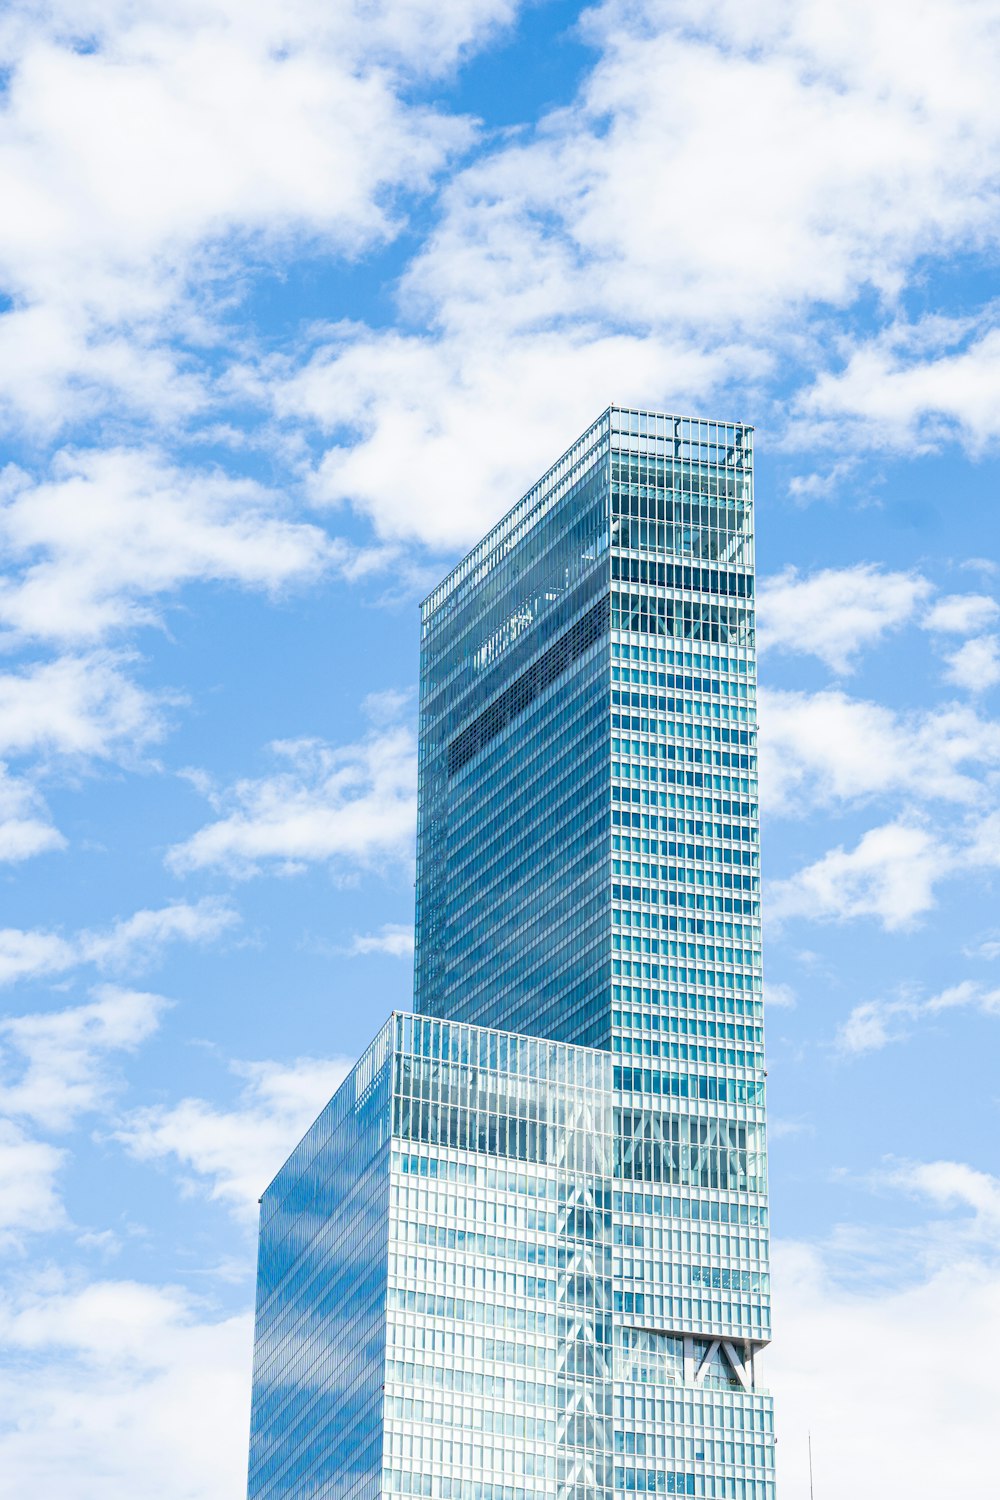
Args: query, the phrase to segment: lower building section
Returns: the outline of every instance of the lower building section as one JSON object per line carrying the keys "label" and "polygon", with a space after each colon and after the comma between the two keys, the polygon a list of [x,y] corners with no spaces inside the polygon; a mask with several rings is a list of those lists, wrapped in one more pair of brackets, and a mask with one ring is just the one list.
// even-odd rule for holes
{"label": "lower building section", "polygon": [[394,1016],[263,1195],[249,1484],[250,1500],[367,1500],[390,1495],[426,1496],[433,1500],[612,1500],[634,1492],[774,1500],[771,1400],[757,1386],[758,1353],[769,1337],[762,1103],[740,1072],[706,1101],[694,1075],[683,1099],[622,1092],[622,1072],[605,1052],[421,1017]]}

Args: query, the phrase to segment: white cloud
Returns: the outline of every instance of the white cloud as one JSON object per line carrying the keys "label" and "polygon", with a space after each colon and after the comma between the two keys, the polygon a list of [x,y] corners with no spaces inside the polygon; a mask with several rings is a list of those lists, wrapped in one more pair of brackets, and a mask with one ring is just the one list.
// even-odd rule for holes
{"label": "white cloud", "polygon": [[[5,1182],[6,1219],[0,1213],[0,1235],[49,1230],[65,1222],[53,1182],[64,1155],[47,1144],[26,1137],[12,1121],[25,1119],[46,1130],[67,1131],[81,1115],[104,1110],[122,1085],[112,1058],[133,1052],[156,1031],[169,1001],[162,996],[104,984],[94,989],[89,1002],[55,1011],[42,1011],[0,1019],[0,1111],[4,1115],[0,1170]],[[102,932],[82,932],[67,940],[54,933],[11,930],[0,931],[0,982],[63,973],[87,961],[104,968],[122,968],[148,961],[168,940],[208,941],[237,920],[230,907],[208,900],[196,906],[177,904],[158,911],[142,911]]]}
{"label": "white cloud", "polygon": [[251,1323],[248,1312],[221,1318],[180,1288],[127,1281],[99,1281],[81,1285],[48,1274],[11,1289],[0,1305],[0,1334],[7,1354],[0,1389],[6,1419],[0,1437],[0,1466],[8,1495],[61,1496],[68,1500],[108,1500],[112,1496],[141,1496],[148,1500],[238,1500],[245,1490]]}
{"label": "white cloud", "polygon": [[[904,1003],[866,1002],[853,1009],[847,1020],[838,1031],[837,1043],[841,1051],[853,1054],[859,1054],[881,1049],[891,1040],[887,1022],[899,1012],[899,1005]],[[912,1015],[913,1006],[905,1005],[905,1014]]]}
{"label": "white cloud", "polygon": [[0,1249],[19,1245],[26,1234],[46,1233],[63,1227],[67,1221],[56,1186],[56,1179],[65,1159],[65,1152],[47,1143],[30,1138],[13,1121],[0,1119]]}
{"label": "white cloud", "polygon": [[96,42],[120,45],[185,37],[202,26],[208,33],[229,32],[234,46],[247,45],[301,52],[310,49],[326,61],[333,52],[350,61],[399,65],[410,78],[420,73],[432,77],[447,73],[472,46],[494,40],[497,29],[513,19],[517,7],[508,0],[399,0],[395,4],[372,7],[350,0],[333,12],[312,0],[297,0],[278,13],[261,0],[183,0],[143,28],[128,0],[54,0],[42,18],[28,0],[15,0],[9,10],[27,29],[7,28],[7,37],[16,53],[34,40],[42,23],[46,34],[67,44],[76,39],[80,27]]}
{"label": "white cloud", "polygon": [[965,842],[963,848],[963,857],[968,866],[988,869],[992,867],[1000,868],[1000,809],[988,809],[984,807],[975,817],[970,819],[965,830]]}
{"label": "white cloud", "polygon": [[[995,51],[988,21],[972,6],[929,0],[916,16],[896,3],[873,16],[862,0],[851,0],[831,22],[820,0],[781,5],[610,2],[589,9],[581,24],[598,57],[574,101],[541,120],[532,134],[512,133],[450,179],[439,223],[401,278],[402,317],[427,334],[378,333],[345,323],[331,329],[298,373],[270,366],[258,388],[287,422],[313,421],[334,440],[314,480],[317,499],[352,502],[382,533],[454,547],[479,534],[551,461],[553,431],[570,440],[612,399],[639,400],[677,410],[724,399],[728,409],[758,401],[767,376],[828,319],[830,308],[848,305],[867,287],[895,299],[920,256],[997,239],[1000,218],[991,191],[999,131],[992,102]],[[747,193],[742,163],[765,163]]]}
{"label": "white cloud", "polygon": [[927,1019],[958,1008],[974,1008],[984,1014],[994,1015],[1000,1013],[1000,990],[990,990],[972,981],[963,981],[927,999],[913,994],[904,994],[896,999],[869,1001],[855,1007],[837,1033],[837,1046],[843,1053],[858,1054],[880,1050],[891,1043],[905,1039],[911,1027]]}
{"label": "white cloud", "polygon": [[58,455],[50,479],[33,485],[24,474],[9,475],[5,501],[0,507],[0,533],[7,557],[20,571],[0,584],[0,623],[19,635],[73,643],[92,643],[116,628],[157,619],[151,601],[193,581],[222,581],[273,592],[290,583],[314,580],[336,555],[334,547],[320,528],[287,520],[277,497],[252,480],[232,479],[215,470],[180,470],[155,452],[117,449]]}
{"label": "white cloud", "polygon": [[140,969],[155,959],[165,944],[175,941],[210,942],[239,921],[238,915],[229,904],[207,897],[197,904],[178,902],[163,908],[142,910],[104,930],[83,930],[67,938],[54,932],[37,929],[0,929],[0,985],[67,971],[89,962],[103,969]]}
{"label": "white cloud", "polygon": [[[625,324],[672,318],[714,328],[767,323],[810,300],[844,304],[866,282],[894,292],[918,249],[964,242],[973,228],[997,225],[985,190],[992,181],[992,147],[1000,135],[991,106],[993,52],[988,24],[969,5],[956,8],[931,0],[914,20],[905,57],[898,46],[899,7],[888,25],[852,0],[831,25],[817,0],[775,7],[734,3],[614,3],[591,9],[584,25],[600,56],[572,107],[555,112],[527,146],[517,140],[462,173],[450,188],[447,219],[408,280],[413,293],[452,312],[507,308],[506,319],[526,324],[542,316],[591,316],[594,306]],[[719,184],[729,181],[739,195],[739,233],[721,233]],[[732,163],[750,158],[767,164],[746,196]],[[972,183],[985,191],[971,202]],[[969,46],[980,50],[970,69]]]}
{"label": "white cloud", "polygon": [[994,635],[969,639],[954,653],[948,657],[947,676],[959,686],[973,693],[988,691],[1000,681],[1000,638]]}
{"label": "white cloud", "polygon": [[285,1159],[346,1076],[353,1064],[347,1058],[306,1059],[287,1064],[269,1062],[234,1064],[232,1070],[246,1081],[237,1107],[227,1110],[198,1098],[183,1099],[175,1106],[159,1106],[132,1112],[115,1135],[139,1161],[170,1161],[180,1167],[189,1180],[207,1188],[210,1197],[225,1204],[248,1222],[255,1222],[258,1199]]}
{"label": "white cloud", "polygon": [[129,659],[121,653],[98,652],[85,655],[62,656],[47,662],[31,664],[19,671],[0,673],[0,753],[9,756],[27,755],[127,759],[164,732],[163,709],[164,698],[147,692],[127,677],[122,669]]}
{"label": "white cloud", "polygon": [[731,346],[712,352],[697,350],[690,341],[612,333],[586,325],[502,338],[500,331],[426,339],[397,333],[375,334],[352,328],[337,329],[298,372],[265,369],[258,388],[284,420],[311,421],[336,438],[312,477],[312,498],[326,504],[348,501],[369,517],[381,537],[416,538],[442,549],[470,543],[494,522],[613,399],[691,405],[703,399],[733,364],[752,365],[753,355]]}
{"label": "white cloud", "polygon": [[27,1118],[50,1130],[66,1130],[79,1115],[103,1109],[119,1082],[109,1066],[110,1054],[133,1052],[157,1030],[162,1015],[170,1002],[157,995],[104,986],[95,991],[93,1001],[56,1012],[41,1012],[0,1020],[0,1110],[9,1115]]}
{"label": "white cloud", "polygon": [[380,728],[397,724],[413,702],[414,696],[414,688],[405,689],[388,689],[372,691],[366,695],[362,702],[362,710],[371,724]]}
{"label": "white cloud", "polygon": [[789,493],[792,498],[804,504],[817,499],[825,499],[837,493],[846,477],[856,470],[858,461],[854,458],[839,460],[823,472],[816,471],[803,475],[793,476],[789,482]]}
{"label": "white cloud", "polygon": [[26,978],[34,978],[64,972],[75,966],[79,960],[79,951],[73,943],[52,932],[8,928],[0,930],[0,984],[10,984]]}
{"label": "white cloud", "polygon": [[209,943],[240,922],[238,914],[227,902],[210,897],[194,904],[177,902],[160,909],[144,909],[118,921],[106,931],[84,932],[79,935],[78,942],[82,959],[104,968],[120,969],[149,964],[166,944],[177,941]]}
{"label": "white cloud", "polygon": [[916,325],[898,324],[853,348],[841,372],[825,372],[796,399],[791,436],[801,446],[825,443],[901,451],[912,454],[931,452],[947,440],[959,441],[976,456],[1000,436],[1000,329],[993,327],[970,338],[970,322],[934,316]]}
{"label": "white cloud", "polygon": [[399,957],[412,956],[414,949],[414,933],[411,925],[391,924],[384,924],[378,933],[370,934],[356,934],[346,952],[350,956],[362,956],[378,953]]}
{"label": "white cloud", "polygon": [[[5,349],[0,401],[34,421],[51,425],[116,404],[170,422],[206,400],[205,378],[191,374],[192,353],[205,347],[204,304],[248,254],[263,262],[292,243],[350,256],[393,235],[399,227],[398,191],[424,191],[452,153],[472,138],[470,122],[403,97],[413,79],[437,74],[513,16],[514,0],[459,0],[433,5],[413,1],[384,7],[298,3],[275,10],[253,5],[176,6],[151,18],[123,4],[40,12],[24,5],[2,30],[8,79],[1,123],[0,185],[8,209],[0,236],[0,281],[15,303],[0,323],[0,343]],[[186,349],[169,350],[166,337],[178,335]]]}
{"label": "white cloud", "polygon": [[192,373],[181,372],[178,366],[188,362],[164,349],[150,348],[153,330],[99,328],[101,321],[87,305],[63,303],[59,305],[14,306],[0,316],[0,407],[10,428],[23,423],[34,435],[38,428],[48,431],[114,411],[117,417],[153,419],[157,427],[180,424],[206,405],[209,398],[205,380]]}
{"label": "white cloud", "polygon": [[22,778],[12,776],[0,761],[0,863],[16,863],[45,852],[66,848],[66,839],[51,822],[43,800],[35,787]]}
{"label": "white cloud", "polygon": [[923,627],[934,632],[972,635],[993,623],[1000,613],[1000,606],[991,596],[971,593],[946,596],[937,600],[924,618]]}
{"label": "white cloud", "polygon": [[[961,1494],[973,1500],[990,1500],[993,1490],[993,1394],[968,1354],[969,1327],[986,1348],[1000,1340],[1000,1272],[995,1255],[998,1180],[957,1163],[928,1163],[896,1173],[896,1186],[938,1203],[975,1204],[975,1217],[919,1225],[894,1251],[892,1231],[870,1226],[846,1226],[826,1244],[776,1242],[773,1261],[775,1341],[761,1361],[762,1377],[775,1396],[779,1493],[804,1500],[809,1494],[807,1437],[812,1434],[816,1493],[874,1500],[901,1493],[923,1500],[938,1494]],[[883,1354],[907,1378],[887,1381]],[[892,1262],[883,1268],[873,1261],[880,1253]],[[858,1358],[858,1350],[875,1351],[878,1357]]]}
{"label": "white cloud", "polygon": [[[918,1197],[928,1198],[942,1208],[964,1208],[972,1211],[973,1219],[967,1226],[972,1233],[982,1229],[995,1246],[995,1229],[1000,1226],[1000,1179],[965,1163],[941,1160],[933,1162],[899,1162],[886,1169],[882,1175],[882,1179]],[[1000,1000],[1000,992],[994,992],[994,1001]]]}
{"label": "white cloud", "polygon": [[763,994],[765,1002],[770,1008],[787,1009],[795,1008],[797,1001],[796,991],[790,984],[772,981],[765,981]]}
{"label": "white cloud", "polygon": [[411,858],[415,816],[416,760],[412,731],[400,727],[377,731],[352,746],[332,747],[312,739],[276,743],[270,748],[282,769],[264,778],[241,780],[214,800],[224,815],[169,851],[168,862],[178,873],[220,865],[241,874],[253,874],[269,863],[284,871],[297,871],[311,861],[337,861],[362,869]]}
{"label": "white cloud", "polygon": [[952,855],[926,830],[900,821],[866,831],[854,849],[835,848],[791,877],[772,883],[768,896],[768,912],[776,923],[791,918],[840,921],[869,917],[877,918],[888,931],[907,927],[934,905],[934,883],[953,869]]}
{"label": "white cloud", "polygon": [[938,799],[981,806],[984,798],[983,776],[1000,767],[1000,725],[961,705],[947,704],[926,710],[899,713],[879,703],[849,697],[838,689],[815,693],[762,689],[760,695],[760,741],[762,797],[768,812],[794,813],[835,803],[896,795],[920,804]]}
{"label": "white cloud", "polygon": [[992,961],[1000,957],[1000,931],[994,931],[972,944],[963,949],[966,956],[982,958],[987,961]]}
{"label": "white cloud", "polygon": [[53,1012],[39,1012],[0,1020],[0,1248],[18,1247],[29,1233],[36,1235],[69,1227],[57,1186],[57,1178],[68,1157],[65,1151],[25,1133],[24,1121],[48,1131],[68,1131],[82,1115],[104,1110],[122,1085],[113,1063],[115,1056],[132,1053],[155,1032],[168,1002],[160,996],[104,986],[94,992],[91,1002]]}
{"label": "white cloud", "polygon": [[[934,905],[934,887],[944,879],[1000,865],[1000,815],[996,811],[996,786],[1000,757],[1000,724],[966,705],[949,703],[923,710],[897,711],[875,702],[851,698],[836,688],[814,693],[772,690],[760,693],[762,801],[769,815],[801,817],[825,808],[872,802],[885,804],[892,820],[867,832],[853,849],[834,848],[798,873],[769,885],[768,915],[777,922],[789,917],[842,921],[874,916],[889,930],[907,926]],[[959,820],[946,804],[958,804],[964,814]]]}
{"label": "white cloud", "polygon": [[838,674],[851,671],[854,658],[861,649],[875,645],[889,632],[913,620],[919,603],[931,592],[931,585],[920,576],[909,572],[885,571],[872,564],[858,564],[848,567],[823,569],[803,577],[793,567],[762,582],[758,607],[759,645],[762,652],[771,649],[816,655]]}

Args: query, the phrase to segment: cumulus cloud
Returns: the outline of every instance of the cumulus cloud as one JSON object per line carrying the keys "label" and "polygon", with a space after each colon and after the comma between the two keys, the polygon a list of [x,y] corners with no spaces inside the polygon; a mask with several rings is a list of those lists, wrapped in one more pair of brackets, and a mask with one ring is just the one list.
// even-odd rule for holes
{"label": "cumulus cloud", "polygon": [[268,865],[292,873],[311,863],[331,861],[358,869],[404,862],[412,856],[416,795],[416,755],[412,731],[399,727],[376,731],[356,744],[336,748],[312,739],[274,743],[270,749],[280,768],[267,777],[240,780],[213,799],[223,815],[169,851],[168,862],[177,873],[220,866],[242,875],[255,874]]}
{"label": "cumulus cloud", "polygon": [[759,648],[815,655],[838,674],[850,672],[858,651],[877,643],[889,632],[909,623],[932,588],[927,580],[913,573],[884,570],[873,564],[863,563],[844,568],[827,568],[802,577],[794,567],[762,582],[758,607]]}
{"label": "cumulus cloud", "polygon": [[851,458],[839,460],[824,471],[814,471],[806,474],[793,476],[789,482],[789,493],[793,499],[803,504],[819,499],[826,499],[836,494],[845,478],[857,469],[857,458]]}
{"label": "cumulus cloud", "polygon": [[[89,1002],[64,1008],[6,1017],[0,1025],[0,1244],[19,1244],[25,1235],[67,1227],[68,1222],[57,1187],[57,1178],[67,1153],[26,1133],[25,1124],[45,1131],[68,1132],[82,1116],[106,1110],[123,1085],[115,1060],[133,1053],[155,1033],[170,1002],[161,996],[107,984],[94,988]],[[235,916],[229,908],[208,901],[199,907],[178,906],[138,913],[102,932],[78,934],[70,940],[48,932],[0,931],[0,981],[62,973],[85,961],[116,969],[149,959],[163,943],[174,939],[209,940],[231,924]]]}
{"label": "cumulus cloud", "polygon": [[74,944],[56,933],[38,930],[5,929],[0,932],[0,983],[10,984],[26,978],[33,978],[64,972],[76,965],[80,955]]}
{"label": "cumulus cloud", "polygon": [[414,934],[412,926],[391,923],[383,925],[379,932],[370,934],[356,934],[345,951],[348,956],[363,956],[378,953],[399,957],[412,956],[414,949]]}
{"label": "cumulus cloud", "polygon": [[68,1132],[82,1116],[106,1109],[122,1085],[114,1060],[137,1050],[156,1030],[168,1002],[161,996],[106,986],[96,989],[90,1002],[56,1011],[9,1017],[0,1022],[0,1248],[20,1247],[25,1238],[70,1227],[57,1182],[69,1153],[29,1133],[29,1128],[53,1132]]}
{"label": "cumulus cloud", "polygon": [[66,848],[66,839],[52,823],[44,802],[37,789],[25,779],[11,775],[0,761],[0,863],[17,863],[45,852]]}
{"label": "cumulus cloud", "polygon": [[44,1233],[63,1228],[67,1221],[56,1180],[65,1160],[66,1153],[52,1145],[29,1137],[20,1126],[9,1120],[0,1119],[0,1250],[19,1246],[26,1235]]}
{"label": "cumulus cloud", "polygon": [[156,620],[153,601],[192,581],[220,581],[273,592],[290,583],[314,580],[334,557],[334,549],[320,528],[286,519],[278,498],[255,481],[231,478],[216,470],[181,470],[154,451],[117,449],[58,455],[50,479],[33,484],[24,474],[9,475],[0,515],[0,537],[13,572],[0,586],[0,623],[18,635],[74,644],[92,644],[116,628]]}
{"label": "cumulus cloud", "polygon": [[890,931],[907,927],[934,905],[934,884],[952,869],[953,857],[927,829],[896,821],[867,831],[851,851],[838,846],[789,878],[773,882],[768,891],[768,912],[775,922],[793,918],[838,922],[872,916]]}
{"label": "cumulus cloud", "polygon": [[[973,1233],[981,1229],[989,1236],[1000,1223],[1000,1179],[967,1163],[942,1160],[933,1162],[900,1161],[887,1166],[881,1174],[881,1179],[919,1198],[925,1198],[946,1209],[960,1208],[971,1211],[972,1219],[964,1222]],[[1000,992],[994,992],[994,1000],[1000,997]]]}
{"label": "cumulus cloud", "polygon": [[[506,307],[505,319],[528,323],[548,306],[558,315],[600,308],[626,325],[671,317],[708,328],[770,321],[811,299],[843,303],[865,282],[895,288],[918,244],[961,238],[983,215],[983,206],[962,200],[970,182],[992,182],[991,154],[983,138],[965,139],[963,121],[993,139],[998,131],[988,105],[995,36],[973,6],[925,5],[901,58],[896,27],[874,19],[859,0],[851,0],[831,26],[817,0],[782,7],[778,15],[759,5],[652,0],[627,6],[614,0],[589,12],[585,30],[599,57],[572,106],[554,113],[528,145],[516,140],[460,174],[449,189],[448,216],[408,279],[408,290],[450,311]],[[719,188],[742,153],[770,165],[740,209],[738,235],[718,233]],[[954,84],[969,66],[965,45],[982,47],[971,92],[958,102],[952,87],[927,81],[918,59]],[[670,186],[666,193],[648,192],[654,181]]]}
{"label": "cumulus cloud", "polygon": [[561,443],[568,446],[614,399],[691,406],[705,399],[732,364],[754,365],[752,353],[729,345],[717,351],[701,351],[688,342],[571,326],[556,332],[532,331],[497,347],[488,336],[428,338],[343,328],[321,344],[299,371],[266,370],[260,387],[282,419],[309,423],[335,438],[313,473],[309,492],[319,504],[351,501],[386,539],[415,539],[441,549],[468,544],[482,534],[550,464]]}
{"label": "cumulus cloud", "polygon": [[13,1284],[0,1303],[0,1332],[7,1356],[0,1378],[0,1393],[6,1417],[0,1437],[0,1462],[10,1494],[61,1495],[70,1500],[105,1500],[112,1495],[142,1495],[152,1500],[213,1500],[240,1495],[246,1483],[247,1394],[250,1380],[251,1316],[245,1311],[225,1317],[180,1288],[125,1280],[78,1283],[51,1273]]}
{"label": "cumulus cloud", "polygon": [[227,1109],[198,1098],[187,1098],[172,1106],[158,1106],[133,1112],[116,1132],[116,1136],[138,1160],[167,1162],[180,1170],[189,1186],[197,1185],[249,1223],[255,1222],[258,1199],[287,1156],[349,1072],[352,1060],[343,1058],[319,1059],[305,1058],[288,1064],[272,1062],[235,1063],[232,1071],[245,1081],[236,1107]]}
{"label": "cumulus cloud", "polygon": [[888,571],[875,564],[861,563],[844,568],[820,570],[803,576],[794,567],[761,582],[758,603],[758,648],[815,656],[840,675],[850,673],[860,652],[879,643],[891,632],[916,622],[937,638],[966,635],[974,637],[946,653],[947,677],[972,693],[987,690],[1000,680],[1000,648],[995,634],[977,634],[997,618],[1000,607],[991,596],[973,593],[933,597],[933,584],[920,574]]}
{"label": "cumulus cloud", "polygon": [[161,996],[103,985],[90,1002],[54,1012],[37,1012],[0,1021],[0,1109],[7,1115],[29,1120],[49,1130],[65,1130],[81,1115],[102,1109],[119,1083],[109,1064],[112,1054],[132,1053],[157,1030],[162,1014],[170,1003]]}
{"label": "cumulus cloud", "polygon": [[[995,1253],[1000,1187],[996,1178],[962,1162],[899,1163],[877,1174],[881,1185],[913,1197],[924,1209],[924,1221],[901,1233],[885,1226],[843,1225],[824,1242],[776,1242],[773,1261],[774,1317],[781,1334],[762,1361],[766,1381],[774,1393],[778,1426],[778,1481],[784,1494],[809,1494],[807,1434],[812,1434],[816,1491],[871,1500],[899,1491],[922,1497],[956,1489],[979,1500],[988,1500],[992,1484],[992,1395],[963,1355],[970,1325],[990,1344],[1000,1337],[1000,1267]],[[890,1350],[909,1378],[887,1382],[880,1359],[858,1360],[858,1348]],[[958,1211],[941,1220],[925,1215],[937,1208]],[[877,1257],[890,1257],[891,1265],[881,1266]]]}
{"label": "cumulus cloud", "polygon": [[5,145],[0,181],[9,210],[0,237],[0,281],[14,303],[0,323],[6,378],[0,378],[0,401],[31,422],[53,426],[108,405],[173,422],[206,401],[205,374],[193,374],[190,351],[204,341],[206,298],[221,284],[227,291],[246,252],[265,258],[285,241],[349,255],[392,237],[400,225],[399,192],[426,190],[449,156],[472,138],[470,122],[405,97],[407,82],[436,74],[513,17],[515,0],[456,0],[433,6],[410,0],[402,7],[292,5],[267,15],[259,5],[178,6],[151,19],[125,5],[35,8],[19,5],[0,36],[8,78],[0,124]]}
{"label": "cumulus cloud", "polygon": [[140,910],[128,918],[120,920],[107,930],[81,933],[78,940],[80,953],[85,960],[104,968],[120,969],[147,964],[155,958],[166,944],[173,942],[210,942],[239,923],[239,915],[229,903],[215,898],[206,898],[196,904],[176,902],[162,908]]}
{"label": "cumulus cloud", "polygon": [[996,810],[997,773],[1000,768],[1000,724],[972,705],[948,702],[927,708],[899,710],[877,702],[852,697],[838,688],[815,692],[762,690],[760,696],[760,765],[762,804],[769,816],[797,817],[869,803],[877,805],[886,821],[868,831],[853,848],[837,847],[792,875],[769,885],[768,914],[778,922],[788,917],[840,921],[874,917],[890,930],[908,926],[934,906],[936,885],[943,880],[1000,866],[1000,815]]}
{"label": "cumulus cloud", "polygon": [[937,599],[922,621],[925,629],[940,633],[972,635],[993,623],[1000,613],[1000,608],[995,599],[987,595],[968,593],[947,596]]}
{"label": "cumulus cloud", "polygon": [[[694,279],[703,299],[698,314],[751,318],[811,296],[839,302],[862,280],[891,289],[918,245],[960,237],[983,228],[984,207],[959,200],[972,182],[987,182],[989,150],[984,139],[960,139],[973,120],[992,140],[998,128],[988,109],[990,73],[997,43],[992,17],[973,4],[930,3],[915,15],[897,2],[872,12],[861,0],[849,0],[831,20],[820,0],[772,6],[730,0],[648,0],[637,6],[610,3],[595,13],[592,35],[606,46],[606,64],[596,72],[590,96],[594,106],[617,110],[609,141],[594,171],[605,179],[604,206],[617,209],[602,226],[580,205],[592,232],[623,246],[630,227],[624,206],[657,147],[687,213],[674,213],[670,199],[652,205],[654,218],[637,254],[650,270],[674,271],[674,285]],[[715,177],[740,143],[768,165],[736,236],[712,235]],[[982,48],[963,96],[961,84],[972,45]],[[905,49],[899,46],[899,25],[906,14],[914,20]],[[625,174],[618,183],[611,180],[612,163]],[[663,89],[661,70],[675,85]],[[640,282],[634,295],[653,290]]]}
{"label": "cumulus cloud", "polygon": [[[317,498],[356,504],[381,532],[453,547],[482,532],[551,459],[554,430],[571,439],[613,398],[683,409],[724,398],[727,408],[759,397],[790,345],[868,287],[895,298],[921,256],[998,235],[998,214],[990,190],[998,132],[991,101],[997,46],[989,19],[976,7],[933,0],[914,13],[852,1],[831,22],[818,0],[771,8],[734,4],[609,2],[589,9],[582,25],[597,57],[573,102],[550,113],[530,137],[514,133],[451,176],[437,227],[412,259],[398,289],[403,318],[427,332],[379,331],[343,323],[329,330],[298,370],[268,367],[259,387],[284,422],[313,424],[330,444],[313,481]],[[738,164],[751,160],[769,164],[745,194]],[[730,210],[738,216],[738,233],[719,229]],[[514,458],[507,433],[519,434]]]}
{"label": "cumulus cloud", "polygon": [[85,964],[93,964],[103,969],[140,969],[154,960],[165,945],[173,941],[210,942],[239,921],[237,912],[227,903],[207,898],[196,904],[177,902],[163,908],[142,910],[104,930],[83,930],[68,937],[41,929],[0,929],[0,985],[65,972]]}
{"label": "cumulus cloud", "polygon": [[959,1008],[974,1008],[981,1013],[992,1015],[1000,1014],[1000,990],[987,988],[972,981],[963,981],[931,997],[923,998],[915,994],[904,994],[892,999],[869,1001],[854,1007],[837,1033],[837,1045],[840,1051],[855,1055],[880,1050],[891,1043],[905,1039],[913,1027],[922,1021]]}
{"label": "cumulus cloud", "polygon": [[98,652],[79,655],[67,655],[0,674],[0,752],[10,757],[26,755],[113,759],[130,758],[165,732],[164,709],[165,695],[148,692],[128,677],[125,669],[130,659],[121,652]]}
{"label": "cumulus cloud", "polygon": [[971,693],[986,692],[1000,682],[1000,637],[989,635],[974,638],[965,642],[958,650],[948,656],[946,674],[950,680]]}
{"label": "cumulus cloud", "polygon": [[[927,454],[948,440],[958,441],[977,455],[1000,436],[1000,328],[933,316],[918,324],[895,324],[853,348],[842,370],[824,372],[796,399],[791,432],[798,445],[826,443]],[[986,315],[995,323],[995,307]]]}
{"label": "cumulus cloud", "polygon": [[898,796],[923,804],[939,800],[971,805],[983,803],[983,778],[1000,767],[1000,724],[962,705],[946,704],[925,710],[900,712],[879,703],[850,697],[838,688],[813,693],[763,688],[760,693],[760,744],[762,797],[769,812],[788,813],[876,797]]}
{"label": "cumulus cloud", "polygon": [[977,816],[970,820],[965,830],[964,856],[969,866],[987,869],[1000,867],[1000,809],[993,807],[982,809]]}

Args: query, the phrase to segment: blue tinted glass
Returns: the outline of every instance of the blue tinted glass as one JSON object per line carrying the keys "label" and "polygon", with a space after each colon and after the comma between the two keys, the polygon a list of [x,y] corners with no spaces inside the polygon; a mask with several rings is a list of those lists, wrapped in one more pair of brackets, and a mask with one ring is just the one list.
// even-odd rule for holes
{"label": "blue tinted glass", "polygon": [[263,1197],[250,1474],[250,1497],[425,1495],[447,1500],[607,1500],[634,1492],[773,1500],[773,1426],[759,1360],[770,1335],[762,1026],[754,630],[751,429],[611,407],[423,604],[415,1016],[394,1017]]}

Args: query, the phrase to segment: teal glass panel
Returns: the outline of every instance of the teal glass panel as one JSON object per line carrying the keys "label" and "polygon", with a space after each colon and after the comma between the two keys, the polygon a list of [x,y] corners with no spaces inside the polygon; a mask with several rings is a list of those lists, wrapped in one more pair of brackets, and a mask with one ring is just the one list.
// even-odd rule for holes
{"label": "teal glass panel", "polygon": [[749,427],[611,407],[423,603],[422,618],[415,1016],[395,1016],[283,1169],[262,1202],[250,1482],[250,1500],[419,1494],[442,1500],[613,1500],[634,1492],[774,1500],[772,1407],[759,1379],[770,1330],[754,632],[752,431]]}

